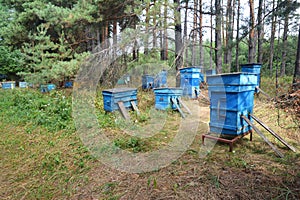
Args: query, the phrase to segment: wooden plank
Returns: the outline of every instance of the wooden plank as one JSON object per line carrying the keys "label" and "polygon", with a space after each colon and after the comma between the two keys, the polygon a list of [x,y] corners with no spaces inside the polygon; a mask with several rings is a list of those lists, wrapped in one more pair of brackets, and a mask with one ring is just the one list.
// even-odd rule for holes
{"label": "wooden plank", "polygon": [[276,152],[279,157],[283,158],[284,156],[273,144],[269,141],[263,133],[259,131],[259,130],[246,116],[242,115],[241,116],[255,131],[256,132],[257,132],[262,139]]}
{"label": "wooden plank", "polygon": [[137,115],[140,115],[139,109],[138,108],[134,101],[132,101],[130,102],[133,108],[133,110],[137,112]]}
{"label": "wooden plank", "polygon": [[118,103],[119,109],[121,113],[126,120],[130,120],[130,118],[129,114],[126,109],[122,101],[119,101]]}
{"label": "wooden plank", "polygon": [[189,114],[192,114],[189,108],[185,105],[181,99],[178,99],[179,103],[186,109]]}
{"label": "wooden plank", "polygon": [[262,94],[268,98],[268,100],[269,100],[273,99],[265,92],[260,88],[257,86],[256,89],[262,93]]}
{"label": "wooden plank", "polygon": [[183,118],[185,118],[185,116],[183,112],[180,108],[178,104],[177,105],[177,100],[175,98],[171,98],[172,102],[176,107],[180,113]]}
{"label": "wooden plank", "polygon": [[202,96],[206,101],[210,102],[210,100],[204,95],[200,92],[200,96]]}
{"label": "wooden plank", "polygon": [[252,114],[249,115],[264,128],[282,143],[291,150],[295,152],[296,152],[296,149],[292,146],[287,143],[282,137],[277,134],[270,128],[255,116]]}

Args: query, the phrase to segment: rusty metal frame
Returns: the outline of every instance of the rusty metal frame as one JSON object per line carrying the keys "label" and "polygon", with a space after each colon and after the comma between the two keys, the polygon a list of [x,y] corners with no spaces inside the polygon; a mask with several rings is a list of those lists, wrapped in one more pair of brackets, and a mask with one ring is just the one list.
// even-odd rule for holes
{"label": "rusty metal frame", "polygon": [[205,138],[211,139],[225,143],[229,144],[229,152],[232,152],[233,150],[233,143],[237,141],[238,139],[242,138],[247,135],[250,134],[250,141],[252,141],[252,135],[253,131],[251,130],[247,132],[236,136],[230,139],[222,138],[222,135],[219,137],[211,135],[211,133],[203,134],[202,137],[202,145],[206,145],[205,144],[204,142]]}

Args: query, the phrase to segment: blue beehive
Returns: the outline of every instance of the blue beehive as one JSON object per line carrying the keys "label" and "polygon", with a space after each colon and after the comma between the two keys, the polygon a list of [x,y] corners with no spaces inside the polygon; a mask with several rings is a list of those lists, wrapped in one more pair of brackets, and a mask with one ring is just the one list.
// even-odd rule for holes
{"label": "blue beehive", "polygon": [[64,85],[65,88],[72,88],[73,86],[73,82],[71,81],[66,81]]}
{"label": "blue beehive", "polygon": [[22,88],[27,88],[28,86],[27,82],[19,82],[19,87]]}
{"label": "blue beehive", "polygon": [[2,88],[5,89],[14,89],[15,87],[15,81],[8,81],[6,82],[2,82]]}
{"label": "blue beehive", "polygon": [[183,90],[183,96],[187,96],[193,98],[199,97],[198,96],[200,81],[200,68],[190,67],[186,68],[184,68],[180,69],[180,86]]}
{"label": "blue beehive", "polygon": [[154,77],[149,75],[143,75],[142,78],[142,89],[152,89],[154,86]]}
{"label": "blue beehive", "polygon": [[130,81],[130,75],[126,74],[124,75],[120,78],[118,79],[117,84],[120,85],[127,85]]}
{"label": "blue beehive", "polygon": [[199,78],[200,83],[201,83],[205,82],[204,77],[204,76],[200,71]]}
{"label": "blue beehive", "polygon": [[117,84],[120,85],[125,85],[125,81],[123,77],[119,79],[118,78]]}
{"label": "blue beehive", "polygon": [[241,115],[249,116],[249,113],[253,113],[254,99],[254,94],[255,86],[257,81],[257,77],[255,74],[245,73],[234,73],[232,74],[224,74],[209,76],[207,78],[208,88],[210,95],[210,132],[227,135],[239,135],[248,132],[252,128],[241,117]]}
{"label": "blue beehive", "polygon": [[[257,74],[257,81],[256,86],[258,86],[259,88],[260,84],[260,80],[261,66],[263,65],[256,63],[252,63],[250,64],[242,64],[241,67],[241,71],[244,72]],[[256,92],[258,92],[257,88],[255,91]]]}
{"label": "blue beehive", "polygon": [[131,78],[129,74],[125,74],[123,77],[125,82],[125,84],[129,84],[131,80]]}
{"label": "blue beehive", "polygon": [[157,88],[163,87],[167,87],[167,71],[165,70],[163,70],[155,77],[154,82],[154,87]]}
{"label": "blue beehive", "polygon": [[56,89],[56,88],[55,84],[45,84],[47,85],[42,85],[40,86],[40,90],[42,93],[49,92],[55,89]]}
{"label": "blue beehive", "polygon": [[131,88],[114,88],[112,89],[104,90],[102,91],[104,107],[104,110],[110,112],[114,111],[119,109],[118,104],[118,102],[122,101],[124,105],[125,108],[132,108],[131,101],[134,101],[137,106],[137,89]]}
{"label": "blue beehive", "polygon": [[216,75],[216,70],[214,69],[209,69],[205,71],[206,76],[215,75]]}
{"label": "blue beehive", "polygon": [[[182,95],[182,89],[180,88],[156,88],[154,89],[155,99],[155,108],[161,110],[165,110],[168,108],[176,109],[176,107],[172,102],[172,98],[176,99],[175,100],[179,99]],[[179,105],[178,101],[177,104],[178,105]]]}

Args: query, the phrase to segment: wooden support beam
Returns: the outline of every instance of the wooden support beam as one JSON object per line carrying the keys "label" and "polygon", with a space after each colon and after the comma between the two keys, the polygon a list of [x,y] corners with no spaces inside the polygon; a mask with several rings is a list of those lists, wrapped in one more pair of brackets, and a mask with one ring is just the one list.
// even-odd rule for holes
{"label": "wooden support beam", "polygon": [[182,108],[185,108],[189,114],[192,114],[189,108],[184,104],[182,100],[178,98],[179,103],[184,107]]}
{"label": "wooden support beam", "polygon": [[262,93],[262,94],[268,98],[268,100],[269,100],[273,99],[265,92],[260,88],[257,86],[256,89]]}
{"label": "wooden support beam", "polygon": [[116,104],[118,104],[119,108],[120,111],[123,116],[126,120],[130,120],[130,116],[125,107],[122,101],[120,101]]}
{"label": "wooden support beam", "polygon": [[279,157],[283,158],[285,156],[272,144],[260,130],[245,116],[243,115],[240,116],[256,131],[254,132],[257,132],[262,139],[276,152]]}
{"label": "wooden support beam", "polygon": [[133,108],[133,110],[137,112],[137,115],[140,115],[139,109],[138,108],[134,101],[130,101],[131,104]]}
{"label": "wooden support beam", "polygon": [[208,98],[200,92],[199,95],[205,99],[206,101],[210,102],[209,98]]}
{"label": "wooden support beam", "polygon": [[180,108],[178,104],[177,105],[177,100],[175,98],[171,98],[172,103],[174,104],[180,113],[183,118],[185,118],[185,116],[183,112]]}
{"label": "wooden support beam", "polygon": [[249,115],[264,128],[282,143],[291,150],[295,152],[296,152],[296,149],[292,146],[287,143],[282,137],[277,134],[270,128],[255,116],[252,114]]}

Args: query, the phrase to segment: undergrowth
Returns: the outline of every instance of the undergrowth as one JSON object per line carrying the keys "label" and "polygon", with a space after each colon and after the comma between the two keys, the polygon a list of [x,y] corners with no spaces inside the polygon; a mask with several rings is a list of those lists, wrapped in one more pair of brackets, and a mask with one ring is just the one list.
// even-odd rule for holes
{"label": "undergrowth", "polygon": [[33,90],[27,90],[16,89],[12,90],[0,90],[0,96],[1,100],[0,104],[1,112],[1,120],[5,123],[13,124],[18,125],[22,125],[30,123],[32,126],[36,127],[40,126],[52,132],[58,131],[63,129],[67,130],[74,131],[74,125],[72,122],[72,118],[71,114],[72,108],[71,97],[66,95],[60,91],[54,91],[48,94],[43,94],[37,91]]}

